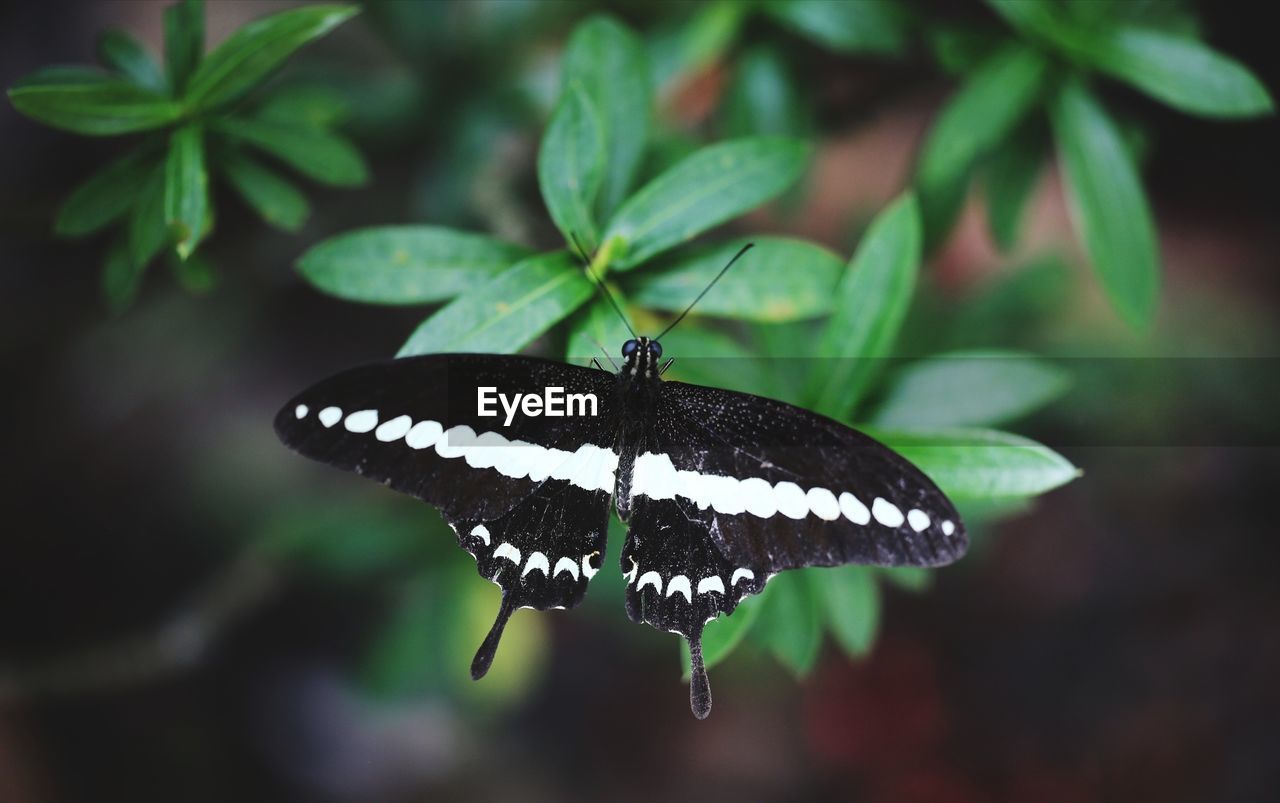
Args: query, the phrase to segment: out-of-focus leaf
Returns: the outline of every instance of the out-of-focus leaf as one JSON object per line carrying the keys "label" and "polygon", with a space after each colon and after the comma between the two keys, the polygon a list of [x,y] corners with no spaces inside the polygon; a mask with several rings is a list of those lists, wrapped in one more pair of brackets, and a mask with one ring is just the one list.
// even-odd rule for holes
{"label": "out-of-focus leaf", "polygon": [[986,193],[988,223],[993,239],[1002,250],[1008,251],[1015,247],[1022,222],[1024,210],[1038,182],[1047,151],[1045,138],[1039,127],[1025,127],[987,157],[983,171],[983,182]]}
{"label": "out-of-focus leaf", "polygon": [[[314,499],[312,504],[302,507],[285,507],[274,515],[257,538],[257,542],[266,555],[288,565],[303,567],[324,573],[335,579],[363,579],[402,570],[430,556],[434,543],[445,543],[451,534],[437,516],[408,515],[402,505],[371,505],[366,502],[324,502]],[[360,537],[351,537],[357,531]]]}
{"label": "out-of-focus leaf", "polygon": [[875,569],[865,566],[848,565],[811,570],[806,573],[822,597],[827,621],[836,641],[847,655],[857,658],[867,654],[874,643],[880,619],[880,598]]}
{"label": "out-of-focus leaf", "polygon": [[304,125],[292,125],[274,121],[241,117],[233,117],[218,121],[217,129],[231,137],[242,140],[269,154],[316,181],[337,186],[359,186],[368,180],[368,171],[362,156],[348,140],[331,132]]}
{"label": "out-of-focus leaf", "polygon": [[72,237],[90,234],[124,216],[136,201],[154,165],[149,152],[135,150],[107,165],[74,190],[61,207],[54,224],[54,232],[59,235]]}
{"label": "out-of-focus leaf", "polygon": [[102,33],[97,39],[97,55],[100,62],[107,68],[115,71],[144,89],[159,93],[167,91],[167,83],[162,69],[139,42],[127,32],[115,28]]}
{"label": "out-of-focus leaf", "polygon": [[[210,291],[217,286],[219,277],[214,263],[201,253],[194,253],[183,259],[169,259],[170,266],[177,284],[183,289],[192,294],[202,294]],[[211,229],[211,225],[207,225],[206,230]]]}
{"label": "out-of-focus leaf", "polygon": [[537,611],[516,610],[497,650],[499,656],[481,683],[474,682],[468,673],[471,657],[488,632],[500,603],[500,591],[490,583],[476,582],[473,575],[450,598],[450,609],[458,622],[446,631],[447,640],[441,646],[449,660],[444,669],[450,674],[455,696],[479,705],[488,707],[508,705],[527,699],[531,689],[545,672],[550,648],[548,616],[539,616]]}
{"label": "out-of-focus leaf", "polygon": [[458,592],[456,584],[442,572],[422,572],[398,588],[390,604],[389,609],[364,657],[360,675],[363,686],[376,696],[391,699],[400,699],[443,685],[446,674],[445,663],[455,657],[442,648],[445,641],[444,633],[451,625],[446,612],[453,608],[451,595]]}
{"label": "out-of-focus leaf", "polygon": [[922,146],[916,177],[925,226],[930,242],[937,242],[949,227],[958,207],[955,199],[963,197],[963,188],[977,159],[1003,141],[1036,102],[1048,71],[1046,60],[1034,50],[1017,43],[1003,48],[984,61],[972,74],[939,115]]}
{"label": "out-of-focus leaf", "polygon": [[960,76],[974,69],[997,49],[1002,38],[984,30],[935,24],[925,32],[930,48],[943,71],[951,75]]}
{"label": "out-of-focus leaf", "polygon": [[[602,298],[597,298],[574,314],[569,323],[569,335],[566,347],[566,358],[571,362],[584,363],[595,357],[606,368],[611,367],[601,348],[615,361],[621,359],[620,346],[632,336],[610,303]],[[624,310],[626,301],[615,287],[609,287],[615,299]]]}
{"label": "out-of-focus leaf", "polygon": [[785,60],[774,48],[758,46],[747,50],[737,61],[735,76],[723,105],[724,129],[729,136],[737,137],[758,135],[779,136],[793,136],[805,133],[810,127],[807,110],[797,93],[795,80],[789,75]]}
{"label": "out-of-focus leaf", "polygon": [[572,256],[565,252],[553,252],[529,257],[485,283],[465,292],[423,322],[396,355],[401,357],[434,352],[473,352],[514,353],[582,305],[593,294],[592,286]]}
{"label": "out-of-focus leaf", "polygon": [[176,95],[182,93],[202,57],[204,48],[204,10],[202,0],[180,0],[165,9],[163,18],[165,59],[169,85]]}
{"label": "out-of-focus leaf", "polygon": [[230,150],[219,157],[218,164],[221,173],[249,206],[269,224],[290,232],[297,231],[304,223],[309,213],[309,205],[304,195],[290,183],[272,171],[238,150]]}
{"label": "out-of-focus leaf", "polygon": [[1068,190],[1069,207],[1074,222],[1103,285],[1121,316],[1133,327],[1145,327],[1150,323],[1158,300],[1159,270],[1155,225],[1138,174],[1115,123],[1085,87],[1073,81],[1063,87],[1053,106],[1052,122]]}
{"label": "out-of-focus leaf", "polygon": [[178,254],[183,260],[192,254],[205,231],[206,214],[209,206],[208,181],[203,140],[203,130],[199,124],[191,123],[178,128],[172,135],[165,165],[165,188],[164,219],[170,231],[170,239],[175,245]]}
{"label": "out-of-focus leaf", "polygon": [[19,112],[50,126],[85,135],[108,136],[158,128],[176,120],[182,112],[180,104],[168,98],[142,88],[129,81],[88,70],[73,68],[48,68],[26,77],[7,91],[10,101]]}
{"label": "out-of-focus leaf", "polygon": [[148,177],[130,215],[128,234],[128,251],[134,266],[139,269],[146,266],[167,243],[169,233],[165,223],[165,164],[156,164]]}
{"label": "out-of-focus leaf", "polygon": [[679,26],[678,47],[679,51],[676,61],[676,72],[687,75],[696,73],[723,59],[725,54],[737,39],[742,26],[750,10],[749,4],[731,0],[715,0],[696,5],[692,15]]}
{"label": "out-of-focus leaf", "polygon": [[770,361],[759,359],[725,334],[683,323],[663,337],[664,355],[676,359],[665,378],[707,386],[723,388],[773,397],[777,395],[778,384],[770,369]]}
{"label": "out-of-focus leaf", "polygon": [[701,149],[645,185],[624,203],[609,225],[603,239],[621,238],[627,248],[612,266],[622,269],[630,268],[718,224],[751,210],[781,193],[798,179],[807,160],[809,149],[801,142],[787,138],[761,137],[727,141]]}
{"label": "out-of-focus leaf", "polygon": [[580,84],[574,83],[567,86],[549,123],[538,153],[537,164],[538,180],[543,198],[551,217],[568,243],[573,244],[575,238],[589,252],[596,248],[598,234],[593,209],[604,173],[605,144],[599,118]]}
{"label": "out-of-focus leaf", "polygon": [[952,499],[978,499],[985,500],[1036,495],[1052,490],[1080,476],[1081,471],[1052,449],[1022,437],[998,431],[977,429],[956,429],[927,431],[873,431],[869,433],[892,448],[927,474]]}
{"label": "out-of-focus leaf", "polygon": [[811,374],[807,392],[812,409],[835,418],[844,418],[855,409],[896,338],[912,298],[921,256],[921,228],[918,208],[914,197],[908,193],[894,202],[877,216],[862,239],[835,294],[834,311],[818,345],[818,354],[825,359],[821,371]]}
{"label": "out-of-focus leaf", "polygon": [[358,7],[347,5],[312,5],[280,12],[254,21],[238,29],[202,61],[191,76],[185,95],[186,101],[195,108],[210,108],[234,100],[261,82],[302,46],[324,35],[358,12]]}
{"label": "out-of-focus leaf", "polygon": [[109,311],[113,314],[123,313],[135,301],[146,265],[136,265],[130,257],[127,241],[121,238],[109,248],[101,271],[101,286],[103,297]]}
{"label": "out-of-focus leaf", "polygon": [[[755,244],[697,305],[697,313],[763,322],[783,322],[820,316],[830,311],[833,293],[843,268],[842,259],[827,249],[806,241],[780,237],[759,237],[752,240]],[[749,240],[739,239],[662,260],[627,283],[629,294],[637,305],[674,312],[683,311]]]}
{"label": "out-of-focus leaf", "polygon": [[893,0],[859,0],[855,3],[844,0],[768,0],[764,7],[774,17],[797,32],[834,50],[847,53],[899,54],[907,44],[907,22],[903,6]]}
{"label": "out-of-focus leaf", "polygon": [[934,575],[931,571],[918,567],[881,567],[879,571],[879,575],[895,586],[908,591],[917,592],[927,589],[932,583]]}
{"label": "out-of-focus leaf", "polygon": [[781,573],[769,581],[763,608],[756,620],[752,635],[797,676],[806,676],[812,669],[818,657],[822,640],[822,612],[812,581],[811,572],[798,570]]}
{"label": "out-of-focus leaf", "polygon": [[1125,26],[1111,29],[1092,40],[1091,64],[1097,68],[1129,83],[1157,99],[1187,113],[1210,117],[1231,118],[1252,117],[1272,113],[1275,104],[1263,84],[1241,63],[1210,48],[1195,39],[1157,30]]}
{"label": "out-of-focus leaf", "polygon": [[[732,653],[748,634],[757,620],[764,606],[764,594],[748,596],[741,601],[731,615],[727,616],[722,615],[705,625],[702,636],[702,647],[704,666],[708,669],[721,662]],[[690,657],[687,643],[682,639],[681,643],[684,671],[684,680],[688,682],[690,675]]]}
{"label": "out-of-focus leaf", "polygon": [[483,285],[527,255],[524,249],[480,235],[440,227],[411,225],[364,228],[336,236],[311,247],[298,261],[298,269],[308,281],[322,291],[340,298],[367,303],[414,304],[441,300]]}
{"label": "out-of-focus leaf", "polygon": [[294,125],[300,124],[325,129],[338,125],[349,117],[350,109],[347,101],[342,94],[327,86],[310,83],[288,86],[273,91],[256,107],[255,116],[261,119]]}
{"label": "out-of-focus leaf", "polygon": [[884,401],[870,421],[881,428],[928,428],[996,425],[1015,419],[1032,412],[1061,396],[1070,384],[1066,372],[1029,354],[1003,351],[973,351],[944,354],[910,364],[892,381]]}
{"label": "out-of-focus leaf", "polygon": [[562,63],[562,90],[575,83],[583,87],[599,119],[605,154],[598,204],[600,220],[608,219],[629,191],[645,148],[651,125],[652,88],[650,84],[648,60],[643,44],[634,33],[611,17],[596,14],[576,27],[565,50]]}

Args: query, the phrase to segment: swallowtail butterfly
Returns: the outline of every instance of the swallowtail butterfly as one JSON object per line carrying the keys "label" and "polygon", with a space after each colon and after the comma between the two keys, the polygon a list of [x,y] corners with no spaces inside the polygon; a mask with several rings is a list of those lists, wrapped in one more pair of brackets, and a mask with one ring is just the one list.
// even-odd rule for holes
{"label": "swallowtail butterfly", "polygon": [[[787,569],[855,563],[888,566],[941,566],[957,559],[967,550],[967,535],[953,505],[921,471],[878,441],[827,417],[768,398],[663,379],[661,336],[631,338],[622,347],[623,364],[617,373],[525,356],[442,354],[411,357],[354,368],[317,384],[290,401],[274,420],[280,440],[305,456],[375,479],[436,506],[478,565],[479,573],[503,589],[496,621],[474,658],[470,672],[478,680],[489,668],[507,620],[516,608],[566,609],[581,603],[591,578],[601,569],[611,505],[629,529],[621,554],[628,617],[687,638],[692,659],[691,706],[697,718],[706,718],[712,702],[699,641],[705,624],[763,589],[772,575]],[[595,415],[512,415],[481,415],[480,392],[543,397],[548,388],[562,388],[564,399],[596,399]]]}

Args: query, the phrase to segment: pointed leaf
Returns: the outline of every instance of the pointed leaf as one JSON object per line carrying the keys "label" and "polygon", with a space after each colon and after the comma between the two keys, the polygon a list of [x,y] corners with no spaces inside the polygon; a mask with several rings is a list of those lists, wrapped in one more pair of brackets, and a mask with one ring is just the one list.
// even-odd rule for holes
{"label": "pointed leaf", "polygon": [[418,304],[450,298],[464,291],[482,286],[526,256],[527,250],[483,236],[440,227],[414,225],[365,228],[335,236],[312,247],[298,260],[298,269],[311,284],[323,292],[352,301],[388,304]]}
{"label": "pointed leaf", "polygon": [[239,151],[230,150],[218,158],[218,167],[221,174],[251,208],[267,223],[292,233],[301,227],[309,214],[309,205],[306,198],[298,189],[275,173]]}
{"label": "pointed leaf", "polygon": [[601,220],[608,219],[632,186],[649,135],[653,89],[650,85],[648,59],[643,42],[625,26],[608,16],[598,15],[589,18],[575,28],[563,55],[561,81],[562,91],[575,82],[583,87],[600,122],[605,157],[597,206]]}
{"label": "pointed leaf", "polygon": [[[577,364],[583,364],[594,358],[598,360],[607,368],[612,367],[606,359],[606,354],[616,360],[621,359],[620,347],[631,335],[611,304],[603,298],[598,297],[574,314],[569,323],[569,335],[566,347],[566,359]],[[616,301],[626,310],[626,300],[615,286],[609,285]]]}
{"label": "pointed leaf", "polygon": [[256,108],[253,116],[259,119],[325,129],[331,128],[345,121],[350,116],[350,105],[341,93],[327,86],[309,83],[292,85],[273,90]]}
{"label": "pointed leaf", "polygon": [[[697,305],[696,313],[763,322],[784,322],[820,316],[830,312],[833,292],[843,268],[842,259],[828,249],[802,240],[779,237],[757,237],[750,240],[755,245],[715,286]],[[632,299],[638,305],[679,313],[688,306],[748,240],[737,239],[661,260],[626,284]]]}
{"label": "pointed leaf", "polygon": [[131,258],[126,240],[120,239],[110,247],[105,258],[100,277],[104,301],[110,313],[114,315],[121,314],[131,306],[137,295],[146,265],[136,265]]}
{"label": "pointed leaf", "polygon": [[180,94],[200,62],[204,48],[204,10],[202,0],[180,0],[165,9],[163,21],[164,25],[165,59],[168,75],[168,82],[175,94]]}
{"label": "pointed leaf", "polygon": [[140,272],[168,243],[169,232],[165,222],[165,199],[166,171],[165,164],[161,163],[154,166],[130,214],[128,234],[128,250],[133,264]]}
{"label": "pointed leaf", "polygon": [[186,93],[186,101],[195,108],[210,108],[234,100],[263,81],[300,47],[324,35],[358,12],[358,7],[346,5],[311,5],[274,14],[254,21],[238,29],[204,59],[191,77]]}
{"label": "pointed leaf", "polygon": [[581,306],[593,294],[592,286],[572,256],[565,252],[552,252],[527,258],[491,280],[462,294],[423,322],[404,345],[397,356],[439,352],[472,352],[514,353]]}
{"label": "pointed leaf", "polygon": [[729,135],[738,137],[755,135],[794,136],[807,132],[812,126],[808,106],[798,93],[798,84],[789,70],[786,61],[779,51],[770,47],[758,46],[746,51],[738,60],[735,77],[723,104],[724,129]]}
{"label": "pointed leaf", "polygon": [[182,112],[181,105],[168,98],[144,89],[126,80],[87,70],[53,68],[30,75],[8,90],[8,95],[15,109],[32,118],[53,127],[86,135],[107,136],[158,128],[176,120]]}
{"label": "pointed leaf", "polygon": [[985,500],[1038,495],[1064,485],[1082,473],[1066,459],[1051,449],[1026,438],[998,431],[977,429],[956,429],[929,431],[875,431],[869,433],[912,462],[930,477],[952,499]]}
{"label": "pointed leaf", "polygon": [[801,176],[810,151],[802,142],[786,138],[761,137],[733,140],[703,148],[674,166],[640,189],[623,204],[609,225],[603,239],[620,237],[627,247],[613,265],[620,269],[631,268],[665,250],[688,240],[705,230],[751,210],[783,192]]}
{"label": "pointed leaf", "polygon": [[856,658],[866,655],[874,644],[880,620],[880,596],[875,569],[865,566],[848,565],[814,570],[809,573],[816,587],[822,595],[828,623],[836,641],[847,655]]}
{"label": "pointed leaf", "polygon": [[1016,419],[1036,410],[1061,396],[1070,385],[1066,372],[1029,354],[995,351],[974,351],[943,354],[910,364],[897,375],[872,421],[876,426],[886,428],[924,428],[995,425]]}
{"label": "pointed leaf", "polygon": [[75,189],[63,204],[54,223],[54,232],[61,236],[75,237],[93,233],[124,216],[136,202],[155,165],[151,152],[138,149],[108,164]]}
{"label": "pointed leaf", "polygon": [[596,249],[598,232],[593,212],[593,207],[601,185],[605,153],[601,125],[589,98],[577,82],[567,86],[550,121],[538,152],[537,169],[540,189],[548,211],[568,244],[572,246],[575,236],[588,253]]}
{"label": "pointed leaf", "polygon": [[800,570],[781,573],[769,581],[764,608],[755,624],[752,637],[769,648],[770,652],[798,677],[805,677],[812,669],[820,652],[822,637],[821,610],[811,577],[812,572]]}
{"label": "pointed leaf", "polygon": [[797,32],[834,50],[846,53],[898,54],[904,50],[908,41],[907,19],[902,5],[894,0],[777,0],[768,0],[764,8],[777,19]]}
{"label": "pointed leaf", "polygon": [[204,233],[209,203],[207,174],[201,125],[192,123],[177,129],[171,137],[165,168],[165,189],[164,220],[170,231],[170,240],[175,244],[178,255],[184,260],[193,252]]}
{"label": "pointed leaf", "polygon": [[1155,224],[1137,170],[1116,124],[1083,85],[1073,82],[1065,85],[1054,103],[1052,118],[1054,133],[1065,176],[1072,219],[1112,303],[1131,326],[1142,328],[1150,324],[1158,298],[1159,270]]}
{"label": "pointed leaf", "polygon": [[97,55],[100,62],[108,68],[115,71],[139,86],[152,92],[162,93],[167,90],[166,78],[161,68],[139,41],[125,31],[112,29],[101,34],[97,41]]}
{"label": "pointed leaf", "polygon": [[835,418],[843,418],[853,411],[866,391],[883,357],[888,355],[903,322],[914,291],[921,255],[921,229],[918,208],[913,195],[905,194],[879,214],[864,235],[835,294],[834,311],[819,343],[818,352],[825,359],[822,372],[810,377],[807,393],[812,409]]}
{"label": "pointed leaf", "polygon": [[1002,250],[1009,251],[1016,245],[1026,207],[1038,183],[1047,152],[1046,142],[1039,126],[1028,127],[1008,139],[988,157],[983,170],[983,180],[986,196],[988,222],[992,237]]}
{"label": "pointed leaf", "polygon": [[358,186],[368,181],[368,172],[363,157],[348,140],[336,134],[308,126],[235,116],[217,122],[217,130],[254,146],[278,159],[308,177],[320,182],[337,186]]}

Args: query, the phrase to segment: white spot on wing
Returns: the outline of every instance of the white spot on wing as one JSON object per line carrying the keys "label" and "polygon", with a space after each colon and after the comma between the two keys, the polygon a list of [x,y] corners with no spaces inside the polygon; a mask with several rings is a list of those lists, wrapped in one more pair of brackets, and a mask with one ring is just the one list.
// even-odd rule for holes
{"label": "white spot on wing", "polygon": [[877,521],[881,524],[888,527],[895,528],[900,527],[904,522],[904,516],[898,507],[880,497],[876,497],[872,505],[872,514]]}
{"label": "white spot on wing", "polygon": [[630,558],[632,566],[629,572],[623,573],[628,585],[629,584],[635,581],[638,571],[638,565],[634,558]]}
{"label": "white spot on wing", "polygon": [[669,581],[666,594],[667,598],[676,593],[682,593],[686,598],[687,603],[692,601],[692,592],[689,578],[684,575],[676,575]]}
{"label": "white spot on wing", "polygon": [[298,404],[295,409],[295,417],[300,420],[306,417],[309,411],[308,405],[302,404]]}
{"label": "white spot on wing", "polygon": [[425,420],[414,425],[405,436],[406,444],[417,451],[431,446],[436,443],[443,431],[442,425],[438,422],[430,420]]}
{"label": "white spot on wing", "polygon": [[599,553],[593,553],[590,555],[584,555],[582,559],[582,569],[584,577],[589,580],[597,574],[598,569],[591,566],[590,558]]}
{"label": "white spot on wing", "polygon": [[566,557],[562,557],[556,562],[552,577],[557,576],[562,572],[566,572],[570,573],[575,581],[579,579],[579,569],[577,564],[573,559]]}
{"label": "white spot on wing", "polygon": [[829,521],[836,520],[840,515],[840,508],[836,498],[830,490],[818,487],[810,489],[806,494],[808,506],[811,512],[819,518]]}
{"label": "white spot on wing", "polygon": [[774,495],[778,510],[782,514],[793,519],[803,519],[809,512],[806,494],[797,484],[787,481],[777,483],[774,487]]}
{"label": "white spot on wing", "polygon": [[930,519],[928,515],[922,511],[917,509],[912,509],[906,514],[907,521],[913,530],[920,532],[926,529],[930,526]]}
{"label": "white spot on wing", "polygon": [[715,592],[722,595],[726,593],[722,579],[718,576],[712,576],[701,579],[697,586],[697,593],[700,594]]}
{"label": "white spot on wing", "polygon": [[643,590],[645,586],[651,584],[659,594],[661,591],[661,579],[659,574],[655,571],[648,571],[641,575],[637,584],[636,590],[639,592]]}
{"label": "white spot on wing", "polygon": [[403,438],[410,429],[412,422],[410,417],[405,414],[389,420],[378,426],[375,432],[375,437],[382,442],[392,442]]}
{"label": "white spot on wing", "polygon": [[521,562],[521,551],[506,541],[495,549],[493,553],[494,558],[504,557],[517,565]]}
{"label": "white spot on wing", "polygon": [[539,551],[535,551],[529,557],[521,576],[525,576],[534,570],[540,570],[545,575],[549,576],[550,568],[548,559],[546,555]]}
{"label": "white spot on wing", "polygon": [[844,516],[856,524],[865,525],[871,521],[871,512],[857,497],[847,491],[840,495],[839,500],[840,509]]}
{"label": "white spot on wing", "polygon": [[955,531],[955,526],[953,522],[949,520],[944,520],[941,525],[942,532],[947,536],[951,536]]}
{"label": "white spot on wing", "polygon": [[736,585],[739,581],[744,579],[749,580],[754,580],[755,576],[752,570],[744,568],[736,568],[731,578],[730,587]]}
{"label": "white spot on wing", "polygon": [[468,446],[476,441],[476,433],[471,427],[464,425],[452,427],[442,434],[435,444],[435,448],[438,455],[443,458],[450,459],[465,456]]}
{"label": "white spot on wing", "polygon": [[774,516],[778,511],[775,499],[773,486],[762,478],[748,478],[738,482],[738,492],[742,497],[746,512],[761,518],[768,518]]}
{"label": "white spot on wing", "polygon": [[343,412],[340,407],[333,406],[322,409],[318,415],[320,421],[326,428],[331,427],[337,423],[343,417]]}
{"label": "white spot on wing", "polygon": [[347,430],[354,433],[366,433],[374,429],[378,422],[378,410],[367,409],[351,413],[345,419],[344,425]]}
{"label": "white spot on wing", "polygon": [[477,525],[470,531],[470,535],[480,538],[486,546],[491,543],[490,538],[490,534],[487,528],[483,525]]}

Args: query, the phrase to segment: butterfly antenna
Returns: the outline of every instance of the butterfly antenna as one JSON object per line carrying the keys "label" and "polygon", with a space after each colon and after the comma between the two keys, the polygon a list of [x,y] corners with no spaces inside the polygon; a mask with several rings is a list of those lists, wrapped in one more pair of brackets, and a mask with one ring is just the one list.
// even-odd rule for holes
{"label": "butterfly antenna", "polygon": [[628,330],[633,338],[638,337],[619,305],[603,282],[597,277],[591,267],[591,263],[585,251],[578,240],[575,233],[570,232],[570,237],[575,246],[582,261],[584,269],[595,285],[597,289],[613,308]]}
{"label": "butterfly antenna", "polygon": [[754,243],[746,243],[720,271],[704,289],[666,329],[653,340],[659,340],[680,322],[688,313],[710,290],[729,269],[748,251],[754,247]]}

